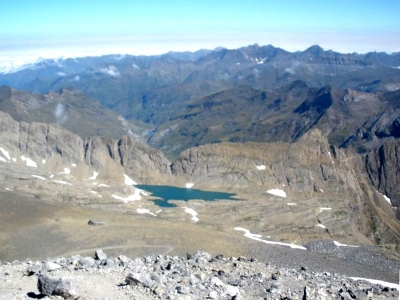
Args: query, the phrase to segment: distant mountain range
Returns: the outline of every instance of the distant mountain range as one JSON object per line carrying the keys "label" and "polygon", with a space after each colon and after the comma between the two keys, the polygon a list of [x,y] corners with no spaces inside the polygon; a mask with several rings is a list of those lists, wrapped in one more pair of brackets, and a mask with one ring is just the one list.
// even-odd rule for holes
{"label": "distant mountain range", "polygon": [[[283,134],[275,125],[276,121],[283,126],[289,126],[282,117],[274,121],[266,115],[286,113],[292,113],[304,115],[307,104],[295,112],[289,112],[305,101],[314,98],[319,89],[325,86],[330,90],[343,90],[332,94],[354,93],[345,91],[350,89],[357,93],[395,92],[400,88],[400,53],[388,54],[384,53],[344,54],[332,51],[326,51],[316,45],[302,52],[293,53],[268,45],[263,47],[256,44],[237,49],[218,48],[214,50],[200,50],[196,52],[170,52],[163,55],[151,56],[112,55],[71,59],[45,60],[13,73],[0,74],[0,85],[7,85],[13,88],[36,93],[43,94],[69,87],[75,88],[99,101],[105,107],[111,109],[128,120],[144,122],[137,127],[138,131],[151,133],[150,128],[156,135],[149,134],[145,137],[151,144],[174,154],[188,146],[224,140],[238,141],[249,140],[281,140],[290,141],[301,135],[310,125],[315,123],[317,115],[322,116],[321,111],[312,117],[308,126],[295,125],[297,118],[291,120],[292,126],[305,128],[290,129],[295,132]],[[173,138],[165,134],[185,125],[185,130],[192,130],[183,123],[188,121],[191,126],[197,126],[193,133],[180,132],[184,135],[198,134],[203,130],[210,117],[206,112],[215,112],[218,106],[222,111],[229,111],[230,116],[219,113],[220,124],[238,134],[222,132],[215,134],[215,127],[199,140],[186,143],[171,151],[163,140]],[[352,112],[349,117],[357,116],[357,121],[349,126],[338,125],[335,131],[342,131],[339,138],[331,136],[331,140],[339,144],[352,135],[367,120],[367,116],[362,117]],[[367,99],[390,97],[386,95],[364,94]],[[239,108],[242,117],[231,122],[234,115],[240,112],[233,107]],[[236,106],[229,105],[229,101],[224,100],[231,95]],[[294,82],[301,82],[299,87],[290,87]],[[290,90],[291,99],[284,99]],[[250,110],[257,111],[258,115],[250,114]],[[203,119],[206,123],[202,125],[198,121]],[[378,103],[371,100],[369,106]],[[258,107],[264,103],[268,103],[266,107]],[[215,100],[222,103],[209,104]],[[273,130],[266,134],[265,129]],[[371,112],[380,113],[373,108]],[[250,97],[254,102],[248,103]],[[250,109],[244,113],[244,108]]]}

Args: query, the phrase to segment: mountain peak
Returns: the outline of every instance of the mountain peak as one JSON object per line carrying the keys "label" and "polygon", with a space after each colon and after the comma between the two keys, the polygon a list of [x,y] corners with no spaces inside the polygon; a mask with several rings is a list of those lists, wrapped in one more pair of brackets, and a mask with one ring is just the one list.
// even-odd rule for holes
{"label": "mountain peak", "polygon": [[305,50],[304,52],[309,53],[316,55],[319,55],[324,52],[324,49],[318,45],[314,45],[310,47]]}

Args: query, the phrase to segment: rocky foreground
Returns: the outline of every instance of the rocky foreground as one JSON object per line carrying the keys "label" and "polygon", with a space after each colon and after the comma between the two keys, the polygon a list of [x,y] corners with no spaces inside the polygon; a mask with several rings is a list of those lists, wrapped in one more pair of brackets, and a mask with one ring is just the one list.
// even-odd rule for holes
{"label": "rocky foreground", "polygon": [[39,262],[25,261],[0,264],[0,299],[169,299],[363,299],[399,299],[399,285],[382,282],[374,282],[351,278],[337,274],[312,272],[305,267],[297,269],[278,268],[268,263],[258,261],[253,258],[225,258],[221,255],[213,257],[208,253],[199,251],[194,255],[188,255],[184,258],[157,255],[133,259],[122,255],[116,258],[109,257],[101,250],[97,250],[93,258],[78,255],[67,258],[61,257]]}

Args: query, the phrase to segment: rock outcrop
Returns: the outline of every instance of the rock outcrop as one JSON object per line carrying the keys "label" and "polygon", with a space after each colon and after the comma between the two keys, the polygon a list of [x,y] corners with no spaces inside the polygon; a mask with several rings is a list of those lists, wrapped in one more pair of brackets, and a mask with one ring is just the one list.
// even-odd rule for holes
{"label": "rock outcrop", "polygon": [[400,141],[386,141],[383,145],[367,154],[364,158],[365,166],[373,186],[380,192],[388,197],[392,205],[396,207],[400,207]]}

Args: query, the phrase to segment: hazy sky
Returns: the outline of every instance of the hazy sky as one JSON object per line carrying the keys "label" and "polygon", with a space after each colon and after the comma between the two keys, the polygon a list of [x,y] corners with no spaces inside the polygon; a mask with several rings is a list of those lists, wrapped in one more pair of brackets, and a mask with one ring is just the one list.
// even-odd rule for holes
{"label": "hazy sky", "polygon": [[269,0],[224,1],[212,0],[193,1],[169,0],[160,1],[122,0],[71,0],[67,1],[29,0],[15,0],[2,2],[0,22],[0,60],[13,59],[14,63],[39,56],[45,57],[95,55],[113,53],[126,54],[157,54],[169,51],[193,51],[202,48],[212,49],[218,46],[234,48],[256,43],[263,45],[271,44],[289,51],[303,50],[314,44],[341,52],[361,52],[378,51],[395,52],[400,51],[400,0],[363,1],[343,0],[320,0],[316,1],[284,0],[277,1]]}

